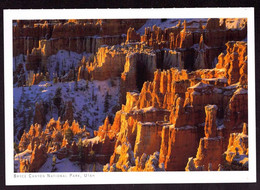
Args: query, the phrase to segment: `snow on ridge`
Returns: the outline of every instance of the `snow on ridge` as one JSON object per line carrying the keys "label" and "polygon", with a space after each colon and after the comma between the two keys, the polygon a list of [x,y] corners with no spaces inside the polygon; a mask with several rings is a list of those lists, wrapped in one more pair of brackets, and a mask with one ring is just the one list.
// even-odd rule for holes
{"label": "snow on ridge", "polygon": [[221,130],[225,128],[224,124],[223,124],[219,126],[217,126],[217,130]]}
{"label": "snow on ridge", "polygon": [[[181,23],[181,27],[183,27],[183,24],[184,20],[186,20],[187,26],[187,28],[198,28],[199,26],[199,22],[202,21],[202,25],[206,25],[208,18],[189,19],[185,19],[176,18],[174,19],[165,19],[164,21],[161,19],[148,19],[144,25],[136,31],[142,35],[144,34],[145,30],[145,28],[150,27],[152,28],[154,24],[155,25],[161,28],[162,30],[166,28],[175,27],[178,23],[180,19]],[[247,20],[246,18],[227,18],[226,21],[226,28],[229,29],[242,29],[246,26]],[[223,23],[223,18],[220,18],[220,24]]]}
{"label": "snow on ridge", "polygon": [[144,126],[155,126],[156,125],[155,122],[139,122],[141,121],[137,122],[141,124]]}
{"label": "snow on ridge", "polygon": [[[14,96],[14,111],[16,115],[14,121],[15,137],[16,141],[18,141],[17,137],[18,133],[25,125],[27,131],[32,123],[33,119],[33,115],[35,111],[35,103],[41,101],[49,106],[46,118],[47,123],[51,118],[58,119],[58,112],[57,108],[53,104],[52,100],[55,94],[56,90],[60,87],[63,101],[65,103],[68,101],[72,101],[74,112],[74,119],[79,122],[81,127],[85,124],[87,128],[91,128],[97,130],[100,125],[102,125],[104,120],[108,114],[112,112],[113,107],[117,105],[119,101],[118,95],[119,91],[120,78],[116,78],[103,81],[89,81],[87,85],[85,80],[60,83],[47,82],[43,81],[38,85],[34,85],[30,87],[17,87],[13,88]],[[108,107],[106,111],[105,107],[105,103],[107,97]],[[52,109],[49,108],[52,104]],[[112,79],[114,85],[112,85]]]}
{"label": "snow on ridge", "polygon": [[188,130],[198,128],[196,126],[184,125],[186,126],[178,127],[174,127],[178,130]]}
{"label": "snow on ridge", "polygon": [[246,89],[242,88],[238,88],[235,92],[234,94],[247,94],[248,92]]}
{"label": "snow on ridge", "polygon": [[209,87],[213,86],[214,85],[207,84],[200,82],[198,83],[193,86],[192,86],[188,88],[193,89],[197,88],[197,89]]}
{"label": "snow on ridge", "polygon": [[47,66],[50,77],[52,80],[54,74],[59,73],[57,74],[62,75],[63,72],[68,73],[69,70],[78,66],[78,64],[81,60],[84,55],[87,59],[91,54],[92,53],[88,53],[84,52],[80,54],[79,54],[75,52],[64,50],[59,50],[57,53],[57,54],[49,56],[47,60]]}
{"label": "snow on ridge", "polygon": [[[55,166],[57,170],[54,172],[82,172],[80,165],[76,162],[70,161],[69,158],[64,158],[60,160],[58,158]],[[47,160],[39,170],[38,172],[51,172],[52,170],[52,160],[53,154],[49,154]],[[94,164],[87,164],[85,163],[83,172],[92,172],[93,170]],[[97,163],[95,163],[95,171],[103,172],[102,171],[103,166],[101,164]],[[50,173],[50,175],[58,175],[60,174]]]}
{"label": "snow on ridge", "polygon": [[152,106],[149,107],[146,107],[141,109],[137,109],[137,107],[135,107],[134,106],[133,111],[137,113],[141,112],[141,113],[145,112],[149,112],[164,111],[169,111],[165,109],[159,109]]}
{"label": "snow on ridge", "polygon": [[198,19],[184,19],[176,18],[174,19],[167,19],[164,21],[161,20],[163,19],[148,19],[144,25],[139,29],[136,31],[142,35],[144,34],[145,30],[145,28],[150,27],[152,28],[153,25],[155,25],[161,28],[162,30],[166,28],[174,27],[178,24],[179,20],[180,20],[183,25],[184,20],[186,20],[187,26],[187,28],[198,28],[200,20],[201,20],[204,25],[207,21],[208,20],[204,18]]}
{"label": "snow on ridge", "polygon": [[91,143],[93,145],[94,144],[98,144],[98,143],[100,139],[99,135],[98,137],[97,135],[96,137],[88,139],[87,138],[84,142],[84,144],[87,143]]}
{"label": "snow on ridge", "polygon": [[[247,22],[247,19],[245,18],[226,18],[226,28],[229,29],[242,29],[246,26]],[[224,18],[221,18],[220,21],[220,23],[223,23]]]}

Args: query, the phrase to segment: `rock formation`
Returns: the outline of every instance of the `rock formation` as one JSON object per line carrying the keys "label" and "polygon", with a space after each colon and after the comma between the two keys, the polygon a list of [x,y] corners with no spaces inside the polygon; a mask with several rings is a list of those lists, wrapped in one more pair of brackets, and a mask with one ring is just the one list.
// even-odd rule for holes
{"label": "rock formation", "polygon": [[248,169],[248,139],[247,130],[248,116],[247,43],[240,41],[246,39],[246,23],[238,29],[230,30],[227,26],[226,20],[214,19],[208,19],[206,25],[196,21],[192,22],[185,21],[173,27],[162,29],[157,26],[145,28],[144,33],[140,34],[135,29],[139,29],[144,21],[137,22],[117,20],[113,23],[109,20],[70,20],[56,23],[46,22],[37,25],[33,22],[25,23],[19,21],[14,29],[14,45],[17,49],[13,54],[27,53],[25,66],[18,64],[15,71],[17,85],[25,85],[24,77],[29,76],[27,82],[31,85],[36,85],[45,80],[50,80],[47,73],[38,75],[38,70],[47,68],[47,57],[56,53],[60,49],[76,52],[94,52],[89,58],[83,56],[76,66],[71,68],[67,72],[57,78],[60,83],[84,80],[104,81],[115,78],[120,80],[120,88],[119,92],[121,109],[114,109],[115,117],[108,115],[101,126],[94,132],[89,132],[75,120],[73,99],[60,107],[58,120],[51,119],[45,126],[44,103],[36,103],[34,121],[28,132],[24,131],[21,137],[18,148],[20,152],[32,151],[30,160],[20,160],[20,172],[37,171],[46,161],[48,154],[55,154],[59,160],[66,158],[81,165],[97,163],[102,163],[104,172],[125,171],[193,171],[244,170]]}
{"label": "rock formation", "polygon": [[243,129],[242,133],[234,133],[230,134],[229,143],[228,147],[225,153],[224,154],[224,161],[223,166],[225,170],[248,170],[248,131],[247,127],[248,127],[246,123],[243,124]]}
{"label": "rock formation", "polygon": [[35,107],[34,121],[32,122],[40,124],[43,126],[45,123],[46,118],[45,120],[45,114],[43,102],[36,102]]}
{"label": "rock formation", "polygon": [[46,162],[47,158],[46,149],[44,145],[40,145],[36,147],[35,147],[32,153],[32,154],[29,167],[29,172],[34,172],[38,171],[39,168]]}
{"label": "rock formation", "polygon": [[[230,85],[227,78],[228,71],[221,68],[216,68],[211,70],[200,70],[188,73],[187,71],[179,71],[175,69],[171,69],[163,72],[159,70],[154,73],[154,78],[153,82],[145,82],[140,93],[127,93],[126,105],[122,105],[121,116],[121,125],[114,152],[110,161],[110,167],[119,160],[121,160],[130,153],[123,153],[118,151],[122,143],[130,143],[135,159],[142,156],[142,153],[150,154],[157,151],[159,152],[159,163],[164,165],[165,170],[184,170],[190,156],[197,156],[195,160],[190,160],[199,171],[209,167],[210,170],[218,170],[219,166],[222,162],[222,155],[225,149],[225,142],[229,137],[230,132],[239,128],[241,122],[245,122],[247,118],[242,110],[246,103],[236,108],[240,110],[243,117],[237,121],[230,130],[228,125],[226,126],[229,122],[226,115],[232,115],[233,118],[238,112],[235,111],[231,113],[232,107],[232,96],[238,96],[235,94],[240,94],[246,98],[247,86],[244,86],[239,83]],[[157,114],[152,117],[145,116],[152,111]],[[113,168],[121,170],[123,169],[116,164]],[[203,136],[203,129],[205,125],[205,133]],[[142,112],[142,117],[138,116]],[[233,122],[237,120],[232,118]],[[163,122],[167,121],[170,123]]]}
{"label": "rock formation", "polygon": [[192,170],[192,169],[193,164],[197,171],[199,167],[200,168],[210,168],[210,170],[217,170],[220,163],[222,163],[223,143],[223,137],[217,136],[217,130],[216,119],[217,111],[218,107],[215,105],[208,105],[205,107],[206,117],[205,126],[204,130],[205,134],[205,137],[200,139],[199,147],[197,153],[196,158],[192,160],[190,158],[188,163],[186,167],[186,170]]}
{"label": "rock formation", "polygon": [[[23,21],[13,27],[14,39],[13,38],[14,46],[14,55],[18,55],[22,53],[27,55],[27,51],[31,52],[33,48],[43,47],[43,51],[48,51],[47,56],[58,50],[63,49],[78,52],[80,51],[95,52],[99,46],[103,44],[112,45],[119,44],[125,40],[125,36],[119,36],[122,34],[126,35],[128,27],[134,27],[138,29],[140,27],[144,24],[146,20],[142,19],[138,20],[127,19],[129,20],[112,19],[114,20],[80,20],[72,21],[68,20],[67,22],[61,21],[50,20],[43,23],[36,20],[35,22],[27,23]],[[95,37],[96,35],[100,36],[99,38]]]}

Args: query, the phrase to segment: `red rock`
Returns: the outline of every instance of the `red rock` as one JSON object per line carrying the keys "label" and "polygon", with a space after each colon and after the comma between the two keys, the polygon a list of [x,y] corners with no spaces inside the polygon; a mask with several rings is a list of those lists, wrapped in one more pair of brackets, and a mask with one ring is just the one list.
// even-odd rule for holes
{"label": "red rock", "polygon": [[134,153],[135,157],[140,156],[144,153],[148,154],[148,155],[160,150],[161,140],[161,136],[162,126],[154,123],[148,122],[144,123],[138,122],[137,127],[137,132],[135,144],[134,149]]}
{"label": "red rock", "polygon": [[82,132],[82,129],[80,128],[78,123],[74,120],[72,123],[71,130],[72,128],[73,135],[75,135]]}
{"label": "red rock", "polygon": [[26,159],[22,160],[24,159],[20,159],[20,163],[19,172],[23,173],[28,172],[29,172],[29,167],[30,165],[29,160]]}
{"label": "red rock", "polygon": [[136,33],[135,29],[130,27],[127,31],[127,37],[126,42],[131,42],[140,41],[140,34]]}
{"label": "red rock", "polygon": [[46,151],[47,151],[45,146],[43,145],[38,145],[40,146],[35,147],[32,153],[32,155],[30,161],[29,171],[32,172],[37,172],[42,165],[46,162],[48,156],[47,155]]}
{"label": "red rock", "polygon": [[75,141],[73,141],[71,146],[71,150],[73,155],[77,155],[79,153],[78,150],[78,146],[77,146]]}
{"label": "red rock", "polygon": [[44,125],[46,120],[45,115],[45,111],[44,107],[43,102],[36,102],[35,107],[35,111],[34,118],[33,122],[36,123],[40,124],[42,126]]}
{"label": "red rock", "polygon": [[18,147],[20,152],[21,152],[25,151],[30,143],[30,141],[28,137],[28,136],[25,131],[24,132],[20,140]]}
{"label": "red rock", "polygon": [[200,141],[200,143],[196,157],[194,161],[196,166],[201,166],[208,167],[209,163],[211,166],[212,170],[216,171],[217,170],[220,163],[222,163],[222,158],[223,148],[222,150],[223,144],[223,139],[221,138],[202,138]]}
{"label": "red rock", "polygon": [[204,132],[205,130],[205,137],[208,138],[213,138],[217,136],[217,129],[216,122],[216,118],[218,107],[215,105],[209,105],[205,106],[206,119],[205,123],[205,127]]}
{"label": "red rock", "polygon": [[245,122],[244,125],[242,133],[234,133],[230,134],[229,142],[228,147],[225,153],[224,154],[224,168],[227,170],[248,170],[248,136],[246,133],[247,128],[247,124]]}
{"label": "red rock", "polygon": [[[165,170],[168,171],[183,171],[185,168],[188,159],[191,155],[195,155],[198,145],[198,139],[197,141],[198,136],[197,132],[196,127],[186,126],[182,127],[176,128],[175,127],[171,127],[169,131],[168,149],[165,162]],[[160,155],[160,157],[164,157],[162,156]]]}

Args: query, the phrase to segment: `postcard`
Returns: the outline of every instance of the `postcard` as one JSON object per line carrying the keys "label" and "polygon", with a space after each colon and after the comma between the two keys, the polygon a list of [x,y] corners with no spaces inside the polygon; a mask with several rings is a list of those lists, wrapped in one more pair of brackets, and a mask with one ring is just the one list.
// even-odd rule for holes
{"label": "postcard", "polygon": [[254,8],[186,8],[178,9],[168,8],[166,9],[78,9],[56,10],[4,10],[4,64],[5,94],[5,133],[6,185],[86,184],[163,183],[207,183],[256,182],[256,140],[255,85]]}

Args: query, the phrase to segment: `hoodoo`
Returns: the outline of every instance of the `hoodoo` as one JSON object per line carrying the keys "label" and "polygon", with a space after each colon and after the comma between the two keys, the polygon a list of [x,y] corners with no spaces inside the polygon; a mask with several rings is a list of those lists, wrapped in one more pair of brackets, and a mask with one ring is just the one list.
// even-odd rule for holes
{"label": "hoodoo", "polygon": [[111,172],[120,171],[124,172],[137,171],[203,171],[248,170],[248,124],[247,19],[227,19],[210,18],[208,19],[165,19],[63,20],[13,21],[13,45],[14,129],[14,148],[15,172],[85,172],[96,171]]}

